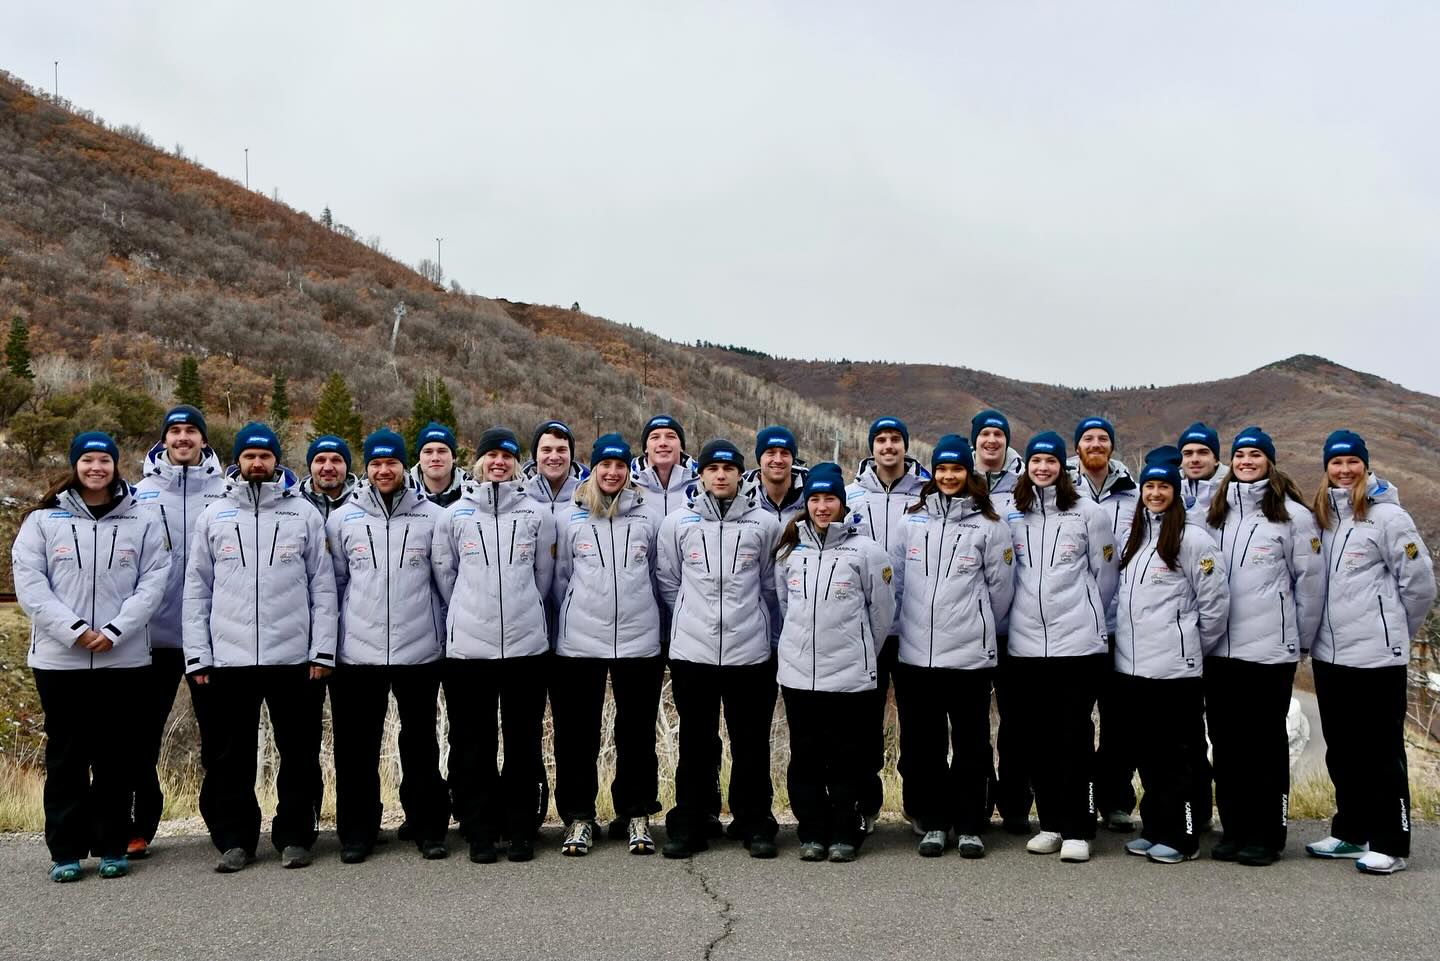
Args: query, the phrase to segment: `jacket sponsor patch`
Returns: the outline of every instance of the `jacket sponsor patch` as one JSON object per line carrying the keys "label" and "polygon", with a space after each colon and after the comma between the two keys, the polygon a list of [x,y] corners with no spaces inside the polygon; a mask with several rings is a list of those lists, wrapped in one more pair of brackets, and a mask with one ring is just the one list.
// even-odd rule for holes
{"label": "jacket sponsor patch", "polygon": [[238,510],[230,509],[231,510],[220,511],[215,514],[216,519],[224,519],[238,516]]}
{"label": "jacket sponsor patch", "polygon": [[1321,552],[1322,545],[1320,537],[1312,537],[1310,540],[1310,545],[1313,553],[1318,554]]}
{"label": "jacket sponsor patch", "polygon": [[1404,551],[1408,559],[1413,560],[1418,557],[1418,548],[1415,542],[1409,542],[1404,546]]}
{"label": "jacket sponsor patch", "polygon": [[1209,576],[1213,574],[1214,568],[1214,558],[1208,556],[1200,558],[1199,565],[1202,575]]}
{"label": "jacket sponsor patch", "polygon": [[1111,544],[1107,544],[1103,546],[1102,551],[1105,562],[1111,562],[1114,558],[1114,546]]}
{"label": "jacket sponsor patch", "polygon": [[159,491],[141,491],[136,494],[137,500],[147,500],[157,498],[159,495]]}
{"label": "jacket sponsor patch", "polygon": [[891,566],[882,567],[881,575],[883,580],[887,585],[891,583],[893,576],[893,570]]}
{"label": "jacket sponsor patch", "polygon": [[1014,557],[1014,552],[1012,548],[1006,547],[1003,552],[1003,559],[1005,564],[1010,565],[1013,563]]}
{"label": "jacket sponsor patch", "polygon": [[52,519],[70,519],[74,516],[71,512],[65,511],[55,511],[47,514],[47,518]]}
{"label": "jacket sponsor patch", "polygon": [[363,518],[365,515],[364,511],[354,511],[345,514],[342,520],[347,522],[349,521]]}
{"label": "jacket sponsor patch", "polygon": [[454,515],[458,517],[461,516],[472,516],[475,512],[475,508],[464,507],[466,508],[458,508],[454,511]]}

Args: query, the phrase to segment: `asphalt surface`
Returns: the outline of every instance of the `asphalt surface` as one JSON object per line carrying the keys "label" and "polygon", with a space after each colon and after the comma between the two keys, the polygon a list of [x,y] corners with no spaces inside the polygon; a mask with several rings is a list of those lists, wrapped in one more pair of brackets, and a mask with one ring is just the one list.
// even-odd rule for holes
{"label": "asphalt surface", "polygon": [[1304,857],[1303,843],[1326,833],[1322,824],[1297,823],[1285,859],[1271,868],[1257,869],[1207,860],[1166,867],[1122,854],[1123,836],[1102,832],[1093,861],[1076,865],[1025,853],[1022,839],[992,831],[985,860],[920,859],[906,825],[883,824],[854,864],[802,863],[791,830],[782,830],[780,859],[756,862],[735,842],[724,842],[687,862],[629,856],[621,843],[604,844],[585,858],[561,857],[559,829],[545,829],[538,858],[529,864],[471,865],[454,833],[450,860],[425,863],[410,844],[390,842],[364,865],[341,865],[333,833],[322,835],[313,867],[286,871],[263,842],[260,861],[235,876],[212,873],[215,852],[204,838],[168,838],[124,880],[99,880],[90,861],[84,881],[62,886],[47,881],[48,858],[41,841],[12,838],[0,842],[0,958],[568,958],[1070,958],[1433,958],[1440,943],[1440,913],[1433,908],[1440,882],[1440,827],[1418,827],[1411,870],[1385,878],[1360,875],[1349,862],[1324,862]]}

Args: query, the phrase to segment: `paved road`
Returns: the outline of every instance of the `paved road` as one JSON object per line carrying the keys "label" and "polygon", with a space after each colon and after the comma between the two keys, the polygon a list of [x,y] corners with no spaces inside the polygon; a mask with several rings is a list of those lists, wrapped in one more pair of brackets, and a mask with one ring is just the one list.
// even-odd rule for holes
{"label": "paved road", "polygon": [[454,835],[448,862],[423,862],[409,845],[390,843],[363,866],[340,865],[333,835],[322,836],[316,866],[285,872],[269,850],[256,865],[233,877],[211,873],[214,852],[203,838],[170,839],[128,879],[55,886],[43,877],[48,860],[38,840],[0,840],[0,958],[278,958],[503,957],[876,959],[1189,957],[1194,958],[1329,958],[1433,956],[1440,941],[1440,914],[1433,905],[1440,878],[1440,827],[1420,827],[1411,871],[1387,878],[1365,877],[1348,864],[1305,859],[1301,845],[1324,827],[1295,824],[1286,860],[1266,870],[1202,861],[1176,866],[1158,866],[1121,854],[1119,836],[1106,835],[1095,861],[1078,866],[1024,853],[1022,840],[994,832],[986,860],[919,859],[906,826],[884,824],[854,865],[806,864],[797,861],[793,833],[782,834],[782,858],[756,862],[729,841],[687,863],[632,857],[619,845],[607,845],[583,860],[560,857],[558,830],[546,829],[541,855],[531,864],[472,865]]}

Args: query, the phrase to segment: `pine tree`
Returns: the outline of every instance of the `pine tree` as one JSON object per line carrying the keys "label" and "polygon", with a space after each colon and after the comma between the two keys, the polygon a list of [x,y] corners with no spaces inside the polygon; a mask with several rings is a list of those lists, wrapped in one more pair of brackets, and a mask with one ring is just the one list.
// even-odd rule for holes
{"label": "pine tree", "polygon": [[203,401],[197,359],[193,356],[187,355],[181,359],[177,374],[174,395],[176,402],[180,404],[186,404],[201,409]]}
{"label": "pine tree", "polygon": [[457,420],[451,397],[443,379],[436,375],[424,375],[417,384],[412,404],[412,412],[407,428],[407,440],[413,442],[423,428],[432,421],[442,424],[453,431],[457,430]]}
{"label": "pine tree", "polygon": [[287,377],[283,371],[276,371],[272,378],[272,394],[269,407],[269,416],[272,425],[278,430],[278,425],[288,423],[290,416],[290,408],[288,398]]}
{"label": "pine tree", "polygon": [[30,366],[31,356],[28,344],[28,327],[20,316],[12,316],[9,334],[5,350],[7,368],[13,376],[29,381],[35,378]]}
{"label": "pine tree", "polygon": [[323,386],[317,405],[309,440],[324,434],[331,434],[341,437],[355,450],[359,450],[362,440],[363,425],[360,415],[354,410],[352,396],[340,373],[332,373]]}

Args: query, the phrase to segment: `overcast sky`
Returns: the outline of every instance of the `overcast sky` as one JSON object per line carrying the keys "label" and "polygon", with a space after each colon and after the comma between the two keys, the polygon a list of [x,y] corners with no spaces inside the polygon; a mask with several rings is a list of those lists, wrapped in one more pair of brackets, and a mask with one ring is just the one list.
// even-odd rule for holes
{"label": "overcast sky", "polygon": [[413,265],[443,241],[444,270],[474,293],[582,308],[677,339],[738,343],[781,355],[956,363],[1024,379],[1089,386],[1210,380],[1306,351],[1440,395],[1440,165],[1438,4],[1307,0],[1293,3],[893,2],[835,0],[595,2],[272,2],[23,2],[6,10],[0,66],[48,89],[58,58],[60,94],[239,179],[248,145],[251,185],[316,215],[328,203],[337,218]]}

